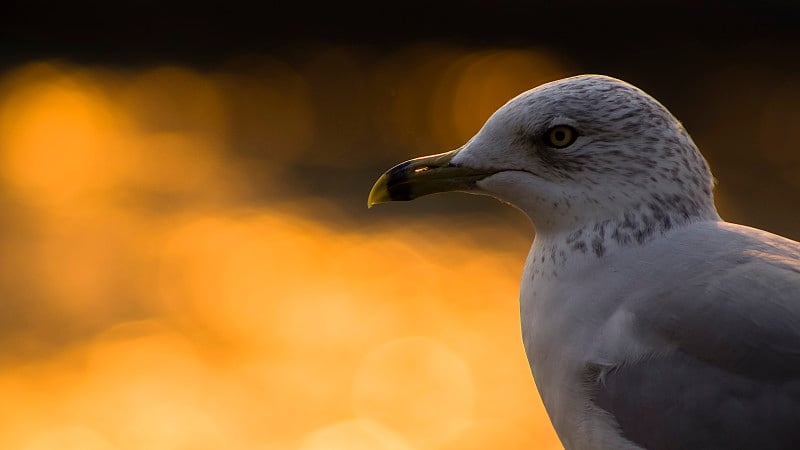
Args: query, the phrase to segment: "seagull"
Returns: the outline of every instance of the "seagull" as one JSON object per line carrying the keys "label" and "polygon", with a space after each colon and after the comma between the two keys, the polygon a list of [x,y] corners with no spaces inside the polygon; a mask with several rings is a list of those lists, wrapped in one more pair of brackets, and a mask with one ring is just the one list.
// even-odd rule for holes
{"label": "seagull", "polygon": [[536,234],[523,271],[520,292],[520,313],[523,343],[535,383],[556,433],[566,449],[787,449],[800,447],[800,243],[757,229],[723,221],[715,208],[713,194],[714,179],[708,165],[682,124],[658,101],[631,84],[603,75],[583,75],[550,82],[518,95],[492,114],[477,134],[457,150],[403,162],[380,176],[369,194],[368,205],[409,200],[438,192],[459,191],[492,196],[521,210],[532,220]]}

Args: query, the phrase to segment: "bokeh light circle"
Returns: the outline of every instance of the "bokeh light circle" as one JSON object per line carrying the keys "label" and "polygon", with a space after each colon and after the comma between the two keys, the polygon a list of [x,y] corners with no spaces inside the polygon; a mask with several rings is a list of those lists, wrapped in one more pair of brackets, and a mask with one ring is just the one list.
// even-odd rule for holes
{"label": "bokeh light circle", "polygon": [[411,442],[421,447],[437,446],[454,438],[468,426],[472,419],[474,395],[474,389],[469,369],[465,362],[459,355],[439,341],[426,337],[407,337],[391,341],[375,349],[364,358],[354,378],[353,391],[353,406],[356,416],[376,420],[400,432],[409,438]]}

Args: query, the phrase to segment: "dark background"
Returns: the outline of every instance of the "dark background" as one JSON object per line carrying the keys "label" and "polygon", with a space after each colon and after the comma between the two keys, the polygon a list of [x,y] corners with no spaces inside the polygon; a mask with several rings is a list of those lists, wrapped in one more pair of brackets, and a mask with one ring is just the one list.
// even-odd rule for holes
{"label": "dark background", "polygon": [[[268,52],[284,50],[288,44],[340,43],[387,49],[422,41],[448,41],[474,46],[541,45],[568,52],[600,70],[620,70],[620,66],[647,72],[671,69],[679,75],[735,56],[742,48],[757,45],[797,46],[800,6],[794,1],[635,1],[599,2],[569,0],[563,1],[361,2],[357,4],[315,2],[164,2],[150,0],[134,2],[14,2],[6,7],[0,21],[4,64],[9,65],[31,58],[65,57],[84,62],[131,64],[165,61],[212,65],[234,54],[251,51]],[[796,58],[788,58],[780,63],[796,65]]]}

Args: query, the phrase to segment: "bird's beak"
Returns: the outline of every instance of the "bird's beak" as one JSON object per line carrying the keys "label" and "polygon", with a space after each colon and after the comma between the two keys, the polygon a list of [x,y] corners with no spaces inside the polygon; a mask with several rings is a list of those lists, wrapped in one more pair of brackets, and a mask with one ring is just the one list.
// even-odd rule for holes
{"label": "bird's beak", "polygon": [[383,174],[376,182],[370,192],[368,199],[368,207],[378,204],[393,201],[406,201],[434,193],[456,191],[466,191],[473,190],[476,182],[497,171],[482,170],[453,164],[452,160],[461,149],[457,149],[449,152],[412,159],[397,165]]}

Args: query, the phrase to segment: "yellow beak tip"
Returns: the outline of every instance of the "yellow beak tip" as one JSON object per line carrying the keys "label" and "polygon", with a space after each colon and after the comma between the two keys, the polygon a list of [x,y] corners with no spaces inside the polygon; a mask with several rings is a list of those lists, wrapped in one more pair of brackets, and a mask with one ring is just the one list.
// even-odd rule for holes
{"label": "yellow beak tip", "polygon": [[369,209],[376,205],[390,201],[387,196],[371,195],[370,195],[368,199],[367,204],[368,209]]}
{"label": "yellow beak tip", "polygon": [[371,208],[375,205],[391,201],[387,185],[388,181],[388,174],[383,174],[375,183],[369,193],[367,204],[368,209]]}

